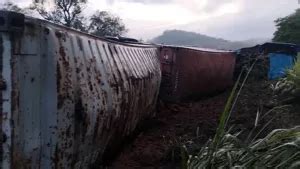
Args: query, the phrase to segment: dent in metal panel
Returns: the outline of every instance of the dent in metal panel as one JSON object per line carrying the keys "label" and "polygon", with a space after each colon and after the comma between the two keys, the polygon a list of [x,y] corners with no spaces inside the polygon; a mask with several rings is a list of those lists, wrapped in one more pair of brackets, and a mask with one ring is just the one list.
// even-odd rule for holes
{"label": "dent in metal panel", "polygon": [[128,90],[129,96],[129,102],[127,105],[123,105],[123,109],[126,108],[128,113],[125,118],[124,121],[125,122],[124,131],[123,135],[128,135],[126,134],[130,133],[131,129],[132,126],[129,124],[132,124],[134,110],[135,108],[135,102],[134,98],[136,97],[136,91],[137,93],[136,86],[138,74],[137,76],[136,72],[136,68],[134,64],[133,65],[132,60],[130,56],[129,57],[125,51],[130,49],[119,46],[120,53],[120,57],[124,59],[124,63],[127,63],[128,67],[128,69],[130,69],[132,70],[128,73],[131,75],[129,75],[127,80],[130,86],[129,87],[129,92]]}
{"label": "dent in metal panel", "polygon": [[139,55],[137,55],[136,50],[136,48],[131,49],[133,50],[129,50],[130,53],[131,51],[132,57],[133,55],[137,63],[136,67],[141,70],[142,76],[139,80],[140,82],[137,90],[138,94],[136,97],[137,98],[141,98],[139,99],[137,99],[136,102],[137,108],[135,112],[136,112],[136,115],[134,119],[133,126],[132,128],[135,128],[139,120],[141,120],[141,118],[143,111],[143,107],[145,99],[141,99],[142,98],[144,98],[144,88],[146,79],[145,79],[147,75],[146,74],[146,70],[145,66],[141,61],[141,59]]}
{"label": "dent in metal panel", "polygon": [[122,92],[124,89],[128,88],[128,84],[126,80],[126,75],[125,77],[124,71],[122,67],[119,59],[112,45],[110,44],[109,43],[108,50],[111,55],[111,57],[112,63],[116,69],[113,71],[115,71],[114,73],[117,79],[115,92],[117,97],[116,98],[115,103],[117,104],[115,110],[115,118],[122,118],[120,117],[121,113],[121,107],[119,106],[124,98],[122,97],[124,96]]}

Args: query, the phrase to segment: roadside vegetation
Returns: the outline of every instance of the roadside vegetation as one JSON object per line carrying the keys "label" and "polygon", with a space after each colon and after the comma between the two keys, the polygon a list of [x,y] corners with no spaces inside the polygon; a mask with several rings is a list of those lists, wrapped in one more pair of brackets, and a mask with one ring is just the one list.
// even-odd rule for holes
{"label": "roadside vegetation", "polygon": [[[209,140],[196,154],[189,154],[185,144],[182,149],[182,168],[194,169],[197,168],[291,168],[293,169],[300,168],[300,126],[295,126],[288,129],[276,129],[259,139],[259,136],[272,121],[274,119],[271,119],[259,129],[255,130],[262,119],[268,115],[274,116],[282,110],[286,111],[290,108],[300,104],[296,100],[299,101],[300,77],[300,61],[297,61],[295,65],[292,69],[288,70],[286,78],[281,79],[272,86],[272,90],[274,90],[274,94],[278,95],[281,100],[279,100],[277,105],[263,115],[261,115],[259,111],[252,113],[256,113],[256,118],[253,122],[253,129],[248,133],[247,137],[241,138],[239,136],[243,131],[232,133],[232,127],[228,127],[226,122],[229,120],[231,114],[232,106],[234,106],[234,101],[242,89],[244,84],[247,80],[248,75],[251,71],[251,68],[248,72],[238,90],[239,79],[236,83],[233,89],[221,116],[218,128],[213,140]],[[288,102],[282,102],[282,100],[294,100]],[[296,109],[294,113],[298,113]]]}
{"label": "roadside vegetation", "polygon": [[298,60],[295,64],[293,68],[294,69],[289,70],[288,73],[287,77],[287,81],[291,86],[290,85],[291,91],[291,93],[294,97],[299,98],[300,98],[300,61]]}

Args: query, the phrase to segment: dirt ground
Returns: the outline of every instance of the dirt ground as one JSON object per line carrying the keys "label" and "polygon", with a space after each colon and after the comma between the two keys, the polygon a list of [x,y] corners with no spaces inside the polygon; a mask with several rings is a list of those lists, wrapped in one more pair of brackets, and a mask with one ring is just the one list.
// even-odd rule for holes
{"label": "dirt ground", "polygon": [[158,106],[157,118],[152,121],[152,127],[146,131],[139,134],[132,144],[127,145],[109,168],[110,169],[130,169],[145,168],[149,169],[160,168],[176,168],[179,166],[176,157],[172,158],[172,152],[173,148],[186,142],[196,140],[200,145],[206,141],[210,137],[214,134],[217,124],[218,118],[223,109],[229,92],[225,92],[217,96],[191,103],[177,104],[166,104],[160,103]]}
{"label": "dirt ground", "polygon": [[[276,80],[270,81],[266,77],[260,76],[255,76],[259,73],[255,73],[255,71],[260,71],[256,69],[250,75],[238,98],[237,104],[235,106],[233,110],[229,124],[229,126],[233,126],[233,132],[242,131],[241,138],[243,139],[248,137],[250,132],[254,133],[251,138],[252,138],[257,134],[258,137],[263,137],[270,132],[275,129],[282,128],[288,128],[293,127],[300,124],[300,114],[296,112],[299,112],[298,104],[280,102],[286,98],[279,99],[271,88],[271,85],[275,85],[277,82]],[[255,123],[257,119],[257,125]]]}
{"label": "dirt ground", "polygon": [[[196,146],[201,146],[210,138],[212,138],[217,127],[219,116],[222,112],[230,92],[230,88],[229,90],[216,96],[190,103],[174,104],[165,104],[161,102],[158,105],[157,117],[149,122],[149,125],[129,144],[125,146],[117,157],[107,169],[135,169],[139,168],[154,169],[167,169],[180,168],[180,150],[177,149],[182,145],[189,143]],[[259,122],[254,133],[258,133],[272,118],[274,120],[260,133],[260,138],[273,129],[288,127],[299,124],[299,113],[295,113],[294,107],[270,113],[266,117],[262,118],[267,112],[277,105],[273,103],[274,94],[270,87],[273,82],[266,80],[266,78],[260,78],[250,75],[248,80],[242,91],[234,109],[231,118],[229,122],[229,126],[234,126],[233,132],[243,130],[241,137],[246,138],[254,126],[257,114],[259,112]],[[200,147],[193,147],[193,151],[197,151]]]}

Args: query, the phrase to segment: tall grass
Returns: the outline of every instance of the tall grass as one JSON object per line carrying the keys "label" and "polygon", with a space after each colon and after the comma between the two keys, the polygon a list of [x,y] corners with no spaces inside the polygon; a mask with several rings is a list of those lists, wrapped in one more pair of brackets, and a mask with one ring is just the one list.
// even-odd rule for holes
{"label": "tall grass", "polygon": [[[231,115],[231,113],[241,91],[256,61],[255,61],[247,72],[245,77],[239,89],[238,88],[240,82],[241,74],[239,77],[228,99],[220,120],[215,136],[213,140],[209,140],[205,146],[203,146],[197,155],[190,155],[185,165],[181,167],[190,169],[215,168],[296,168],[300,168],[300,125],[290,129],[281,129],[275,130],[270,133],[263,139],[257,139],[258,134],[269,124],[273,121],[270,120],[253,138],[251,131],[246,140],[240,140],[237,136],[241,133],[230,134],[230,129],[226,130],[228,121]],[[298,61],[294,68],[288,71],[287,79],[300,90],[300,65]],[[283,109],[287,106],[282,106],[280,107],[276,107],[266,113],[268,114],[278,109]],[[256,128],[260,116],[260,112],[257,112],[257,117],[254,123]],[[266,117],[264,116],[260,118]]]}
{"label": "tall grass", "polygon": [[289,70],[288,71],[287,76],[287,80],[294,85],[295,89],[300,90],[300,60],[298,60],[295,64],[293,68]]}
{"label": "tall grass", "polygon": [[190,156],[187,165],[187,169],[218,168],[296,168],[300,168],[300,127],[298,126],[291,129],[282,129],[274,130],[263,139],[259,139],[249,144],[245,144],[237,138],[237,135],[233,135],[226,133],[219,142],[219,146],[214,151],[212,155],[214,160],[208,161],[209,149],[204,146],[196,156]]}

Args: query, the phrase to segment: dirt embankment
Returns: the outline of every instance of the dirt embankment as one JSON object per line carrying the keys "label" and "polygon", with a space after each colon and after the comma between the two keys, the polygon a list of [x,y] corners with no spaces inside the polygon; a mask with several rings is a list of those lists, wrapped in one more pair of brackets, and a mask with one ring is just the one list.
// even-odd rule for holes
{"label": "dirt embankment", "polygon": [[283,101],[287,98],[285,98],[277,95],[274,91],[271,86],[275,86],[278,81],[274,80],[272,81],[268,79],[266,75],[268,69],[265,68],[265,63],[258,62],[254,67],[241,91],[241,92],[234,107],[233,112],[230,119],[229,126],[233,126],[233,132],[238,131],[242,131],[241,135],[242,139],[248,137],[250,132],[253,132],[251,139],[257,134],[258,137],[262,137],[271,131],[275,129],[282,128],[288,128],[293,127],[300,124],[300,114],[296,112],[300,111],[298,104],[291,103]]}

